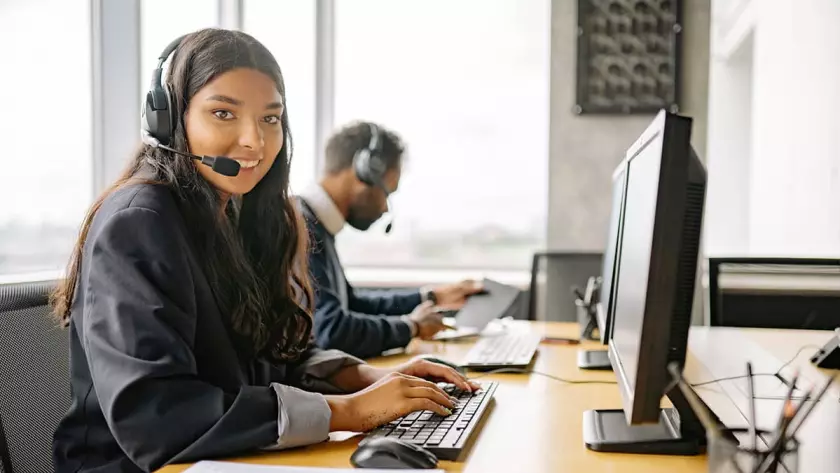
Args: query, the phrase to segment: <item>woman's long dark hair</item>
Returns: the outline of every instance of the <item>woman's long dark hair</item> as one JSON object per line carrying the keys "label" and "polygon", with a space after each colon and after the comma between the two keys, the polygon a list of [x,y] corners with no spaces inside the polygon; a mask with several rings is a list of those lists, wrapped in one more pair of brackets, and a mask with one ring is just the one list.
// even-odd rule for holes
{"label": "woman's long dark hair", "polygon": [[[270,169],[261,181],[237,203],[233,198],[224,211],[218,193],[197,171],[192,161],[174,155],[170,152],[145,145],[136,154],[123,175],[93,204],[84,221],[70,261],[67,276],[52,296],[54,311],[64,325],[68,324],[81,268],[83,249],[93,217],[109,194],[119,187],[137,182],[150,182],[170,188],[176,196],[196,251],[222,314],[229,316],[230,325],[249,348],[251,355],[282,361],[296,358],[308,345],[312,327],[310,307],[313,300],[306,255],[308,242],[305,224],[289,195],[289,171],[292,153],[292,142],[287,111],[284,106],[281,122],[284,135],[283,145]],[[253,68],[273,78],[285,104],[285,88],[280,68],[271,53],[254,38],[242,32],[217,29],[204,29],[186,36],[172,58],[166,82],[173,97],[175,124],[173,148],[187,150],[184,115],[191,98],[212,79],[234,68]]]}

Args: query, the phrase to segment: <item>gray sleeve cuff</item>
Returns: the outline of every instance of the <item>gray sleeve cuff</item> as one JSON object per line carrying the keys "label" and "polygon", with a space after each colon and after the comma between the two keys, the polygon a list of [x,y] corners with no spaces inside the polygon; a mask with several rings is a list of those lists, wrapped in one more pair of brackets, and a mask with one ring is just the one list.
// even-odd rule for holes
{"label": "gray sleeve cuff", "polygon": [[319,443],[328,439],[331,416],[331,411],[323,395],[304,391],[293,387],[271,382],[271,386],[276,393],[278,406],[278,436],[277,443],[265,448],[270,450],[291,448]]}
{"label": "gray sleeve cuff", "polygon": [[365,364],[362,360],[338,350],[325,350],[315,349],[310,351],[308,358],[298,366],[291,379],[298,382],[292,383],[308,391],[318,392],[326,394],[344,394],[346,393],[332,383],[331,379],[340,370],[350,366]]}

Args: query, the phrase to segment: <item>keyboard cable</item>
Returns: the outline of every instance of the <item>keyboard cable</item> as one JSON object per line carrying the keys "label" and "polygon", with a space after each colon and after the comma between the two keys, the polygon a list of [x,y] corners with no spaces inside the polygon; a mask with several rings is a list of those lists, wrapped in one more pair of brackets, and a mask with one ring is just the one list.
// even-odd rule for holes
{"label": "keyboard cable", "polygon": [[570,384],[618,384],[614,381],[596,380],[569,380],[553,375],[537,371],[517,368],[501,368],[485,372],[479,375],[469,376],[468,379],[471,380],[499,373],[510,373],[533,374],[540,375],[559,382]]}
{"label": "keyboard cable", "polygon": [[[553,375],[533,370],[517,368],[500,368],[477,375],[469,376],[468,379],[473,380],[494,374],[505,373],[536,374],[560,382],[568,384],[618,384],[614,381],[598,380],[572,380],[566,379]],[[813,344],[809,344],[799,348],[795,355],[786,362],[774,373],[754,373],[752,377],[769,376],[777,377],[786,384],[789,382],[779,375],[783,370],[799,357],[804,350],[809,349],[820,349],[821,347]],[[692,384],[691,387],[698,387],[729,380],[733,380],[746,378],[747,374],[738,376],[724,377]]]}

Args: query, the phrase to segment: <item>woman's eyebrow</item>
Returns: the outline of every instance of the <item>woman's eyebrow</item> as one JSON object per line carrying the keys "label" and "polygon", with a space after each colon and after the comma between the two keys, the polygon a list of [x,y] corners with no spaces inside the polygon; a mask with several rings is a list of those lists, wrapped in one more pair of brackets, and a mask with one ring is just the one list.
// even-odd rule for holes
{"label": "woman's eyebrow", "polygon": [[242,104],[242,101],[227,96],[221,95],[213,95],[207,98],[208,101],[216,101],[228,103],[232,105],[238,106]]}
{"label": "woman's eyebrow", "polygon": [[[222,95],[214,95],[207,98],[208,101],[217,101],[232,104],[230,105],[238,106],[242,105],[243,102],[237,99]],[[279,109],[283,110],[283,103],[278,101],[269,103],[264,107],[268,110]]]}

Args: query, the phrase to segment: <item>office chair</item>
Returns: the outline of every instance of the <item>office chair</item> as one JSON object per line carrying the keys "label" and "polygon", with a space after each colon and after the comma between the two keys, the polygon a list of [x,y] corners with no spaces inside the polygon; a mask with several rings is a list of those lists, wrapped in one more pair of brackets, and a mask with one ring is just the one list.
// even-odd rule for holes
{"label": "office chair", "polygon": [[0,285],[0,473],[17,473],[54,471],[52,455],[53,434],[60,420],[70,406],[70,390],[67,329],[60,328],[52,318],[48,302],[48,294],[55,286],[55,281]]}
{"label": "office chair", "polygon": [[709,257],[708,262],[708,295],[709,323],[713,326],[721,326],[793,329],[831,330],[840,327],[840,260],[827,258],[731,257]]}
{"label": "office chair", "polygon": [[573,286],[584,290],[590,276],[600,276],[603,254],[599,252],[574,252],[546,251],[533,254],[530,287],[528,293],[528,301],[527,320],[563,321],[572,322],[576,321],[586,323],[578,319],[577,308],[575,302],[576,297],[572,291]]}

